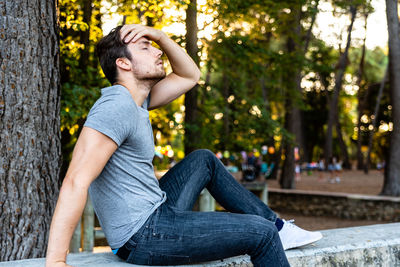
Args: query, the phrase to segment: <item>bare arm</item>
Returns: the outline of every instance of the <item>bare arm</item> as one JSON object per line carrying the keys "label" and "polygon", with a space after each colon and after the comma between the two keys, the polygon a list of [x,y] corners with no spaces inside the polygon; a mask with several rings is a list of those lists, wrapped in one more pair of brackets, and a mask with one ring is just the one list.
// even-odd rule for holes
{"label": "bare arm", "polygon": [[121,30],[121,38],[127,42],[134,42],[144,36],[157,43],[167,56],[171,65],[173,72],[153,86],[151,93],[151,99],[149,109],[157,108],[163,105],[167,104],[188,91],[196,85],[200,77],[200,71],[195,63],[189,55],[177,44],[161,31],[150,27],[139,25],[126,25]]}
{"label": "bare arm", "polygon": [[46,258],[46,266],[66,266],[66,258],[73,233],[82,213],[86,203],[88,188],[91,183],[100,173],[111,156],[117,148],[117,144],[108,137],[93,129],[84,127],[75,146],[71,162],[61,188],[55,211],[52,220]]}

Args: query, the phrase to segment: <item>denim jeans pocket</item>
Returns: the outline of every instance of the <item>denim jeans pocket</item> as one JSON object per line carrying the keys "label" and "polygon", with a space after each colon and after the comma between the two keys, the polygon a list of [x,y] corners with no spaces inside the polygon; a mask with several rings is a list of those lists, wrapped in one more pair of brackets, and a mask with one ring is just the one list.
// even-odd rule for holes
{"label": "denim jeans pocket", "polygon": [[130,251],[128,256],[126,260],[126,262],[131,262],[133,257],[134,257],[136,249],[137,244],[136,242],[132,240],[132,237],[124,246]]}
{"label": "denim jeans pocket", "polygon": [[150,260],[149,264],[154,265],[176,265],[192,263],[189,256],[181,255],[171,255],[156,253],[150,252]]}

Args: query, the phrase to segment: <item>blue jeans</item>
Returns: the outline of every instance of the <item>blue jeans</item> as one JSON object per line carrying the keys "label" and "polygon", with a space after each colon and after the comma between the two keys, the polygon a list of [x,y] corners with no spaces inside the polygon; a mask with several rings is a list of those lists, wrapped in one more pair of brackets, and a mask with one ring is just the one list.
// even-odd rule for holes
{"label": "blue jeans", "polygon": [[[234,179],[212,152],[205,150],[197,150],[189,155],[165,174],[160,181],[160,188],[167,193],[167,201],[158,208],[149,218],[144,225],[124,246],[129,252],[126,262],[145,265],[165,265],[184,264],[216,260],[246,254],[250,255],[251,260],[255,267],[278,266],[289,266],[275,224],[276,214],[252,193],[247,190]],[[207,188],[211,194],[228,212],[193,212],[192,208],[203,188]]]}

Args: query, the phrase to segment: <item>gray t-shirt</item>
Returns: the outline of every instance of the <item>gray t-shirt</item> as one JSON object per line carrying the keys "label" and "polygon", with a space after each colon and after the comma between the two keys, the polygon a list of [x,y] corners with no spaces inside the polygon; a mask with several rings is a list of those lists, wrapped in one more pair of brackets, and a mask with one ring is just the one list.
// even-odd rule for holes
{"label": "gray t-shirt", "polygon": [[93,206],[106,237],[111,248],[116,249],[125,244],[132,235],[138,231],[155,209],[161,205],[166,199],[166,194],[160,189],[158,181],[155,176],[152,162],[154,155],[154,140],[148,110],[149,97],[141,107],[137,106],[128,90],[124,86],[116,85],[102,89],[102,95],[91,108],[84,126],[94,129],[111,138],[118,146],[99,176],[90,185],[89,191]]}

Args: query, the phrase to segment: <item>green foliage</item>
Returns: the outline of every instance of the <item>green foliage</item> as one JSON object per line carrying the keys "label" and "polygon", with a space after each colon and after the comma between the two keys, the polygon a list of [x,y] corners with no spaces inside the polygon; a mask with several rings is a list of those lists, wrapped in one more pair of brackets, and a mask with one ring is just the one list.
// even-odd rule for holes
{"label": "green foliage", "polygon": [[[97,59],[94,54],[95,48],[95,43],[102,37],[100,14],[101,0],[93,0],[89,11],[91,14],[89,21],[84,20],[85,14],[84,5],[87,0],[63,0],[59,2],[60,16],[60,61],[61,83],[61,123],[62,141],[63,165],[60,175],[62,179],[65,174],[72,151],[75,142],[91,106],[98,97],[100,93],[100,88],[108,84],[101,73],[98,64]],[[85,39],[85,33],[89,32],[88,39]]]}
{"label": "green foliage", "polygon": [[[208,57],[212,60],[209,71],[211,76],[210,83],[203,87],[201,98],[204,99],[202,123],[204,145],[209,149],[238,151],[243,150],[249,150],[269,142],[275,134],[282,134],[279,122],[272,119],[268,106],[263,98],[262,88],[266,86],[260,78],[267,75],[267,62],[273,62],[280,55],[266,49],[264,43],[250,35],[243,35],[238,31],[232,31],[228,37],[223,33],[218,33],[213,41],[209,43]],[[274,87],[266,89],[274,94]]]}
{"label": "green foliage", "polygon": [[[217,150],[229,150],[233,152],[258,148],[264,144],[279,146],[282,139],[293,139],[293,135],[284,130],[287,98],[291,100],[294,106],[304,111],[305,134],[311,150],[322,151],[327,118],[327,107],[334,83],[334,75],[340,52],[312,34],[308,51],[303,51],[305,39],[313,17],[320,11],[316,0],[288,0],[282,1],[260,0],[243,1],[235,0],[206,1],[198,11],[199,16],[206,14],[213,17],[209,25],[215,25],[212,41],[201,39],[201,51],[203,79],[199,87],[199,125],[183,125],[183,97],[168,106],[149,112],[156,140],[156,145],[172,145],[175,152],[183,150],[182,141],[184,129],[193,128],[201,134],[197,146]],[[166,1],[162,0],[141,1],[137,0],[107,1],[93,0],[90,24],[84,21],[84,0],[61,0],[60,5],[62,94],[61,113],[62,130],[70,135],[69,147],[75,141],[76,135],[90,108],[99,95],[99,89],[108,85],[101,72],[95,56],[95,44],[102,35],[100,7],[105,3],[115,7],[115,13],[124,16],[121,22],[146,24],[160,29],[173,23],[184,23],[184,14],[170,16],[166,9],[185,11],[189,0]],[[363,93],[370,86],[380,82],[388,59],[381,49],[366,52],[365,69],[359,93]],[[352,146],[350,136],[354,136],[354,125],[356,96],[344,90],[341,94],[339,106],[342,110],[339,117],[348,146]],[[372,12],[370,1],[364,0],[345,1],[341,0],[331,0],[336,15],[347,14],[351,5],[358,6],[360,15]],[[349,56],[350,64],[346,71],[354,80],[357,73],[361,48],[351,48]],[[387,93],[383,99],[379,121],[390,122],[390,111]],[[299,71],[309,85],[302,88],[303,92],[297,90],[293,77]],[[368,101],[367,115],[371,116],[377,90],[373,89]],[[83,44],[82,34],[90,30],[89,44]],[[171,36],[184,47],[186,36]],[[89,54],[88,59],[81,61],[85,50]],[[344,86],[351,85],[351,81],[345,81]],[[287,47],[291,40],[293,48]],[[301,24],[295,19],[298,14]],[[386,142],[378,138],[377,143]],[[385,137],[384,133],[377,135]]]}

